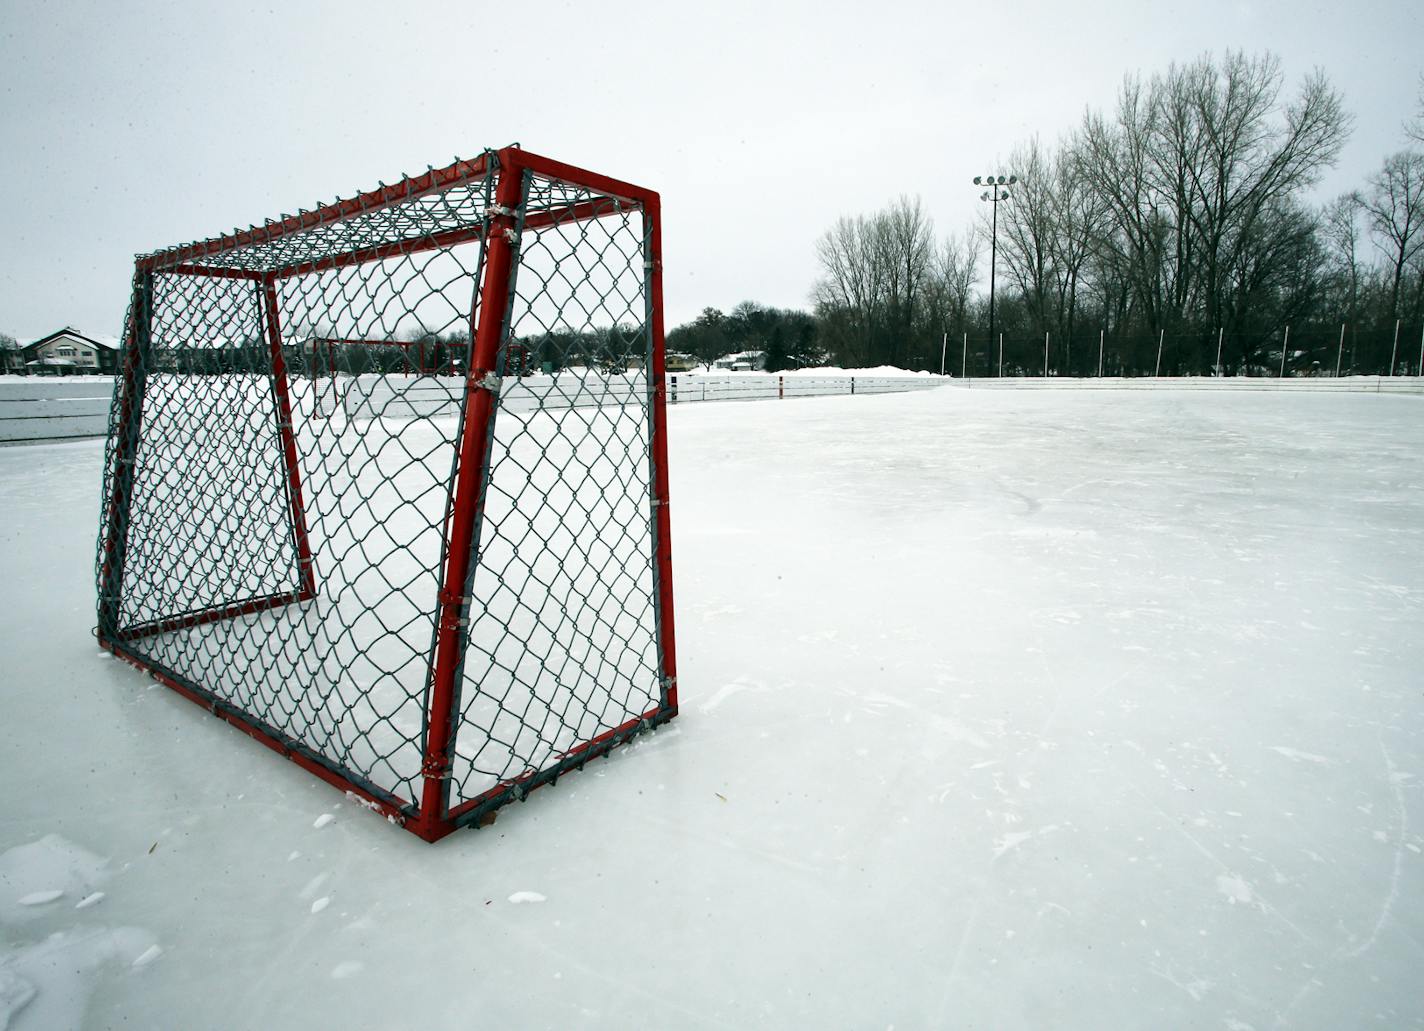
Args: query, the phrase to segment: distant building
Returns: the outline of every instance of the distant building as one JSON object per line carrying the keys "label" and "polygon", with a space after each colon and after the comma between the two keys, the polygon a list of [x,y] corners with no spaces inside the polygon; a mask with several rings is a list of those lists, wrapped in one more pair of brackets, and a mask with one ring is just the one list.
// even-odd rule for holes
{"label": "distant building", "polygon": [[693,371],[697,368],[698,363],[695,357],[687,354],[676,352],[667,352],[665,358],[665,371],[672,373],[688,372]]}
{"label": "distant building", "polygon": [[115,342],[107,342],[87,336],[69,326],[32,342],[17,351],[5,352],[6,372],[61,375],[70,374],[114,374],[117,365],[118,347]]}
{"label": "distant building", "polygon": [[764,351],[744,351],[722,357],[714,362],[714,368],[733,371],[761,371],[765,369],[766,363],[766,356]]}

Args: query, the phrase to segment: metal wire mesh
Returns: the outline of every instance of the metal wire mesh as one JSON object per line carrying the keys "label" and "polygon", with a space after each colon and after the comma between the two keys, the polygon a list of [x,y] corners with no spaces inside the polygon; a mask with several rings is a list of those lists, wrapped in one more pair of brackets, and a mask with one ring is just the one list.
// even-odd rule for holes
{"label": "metal wire mesh", "polygon": [[[433,824],[471,820],[592,753],[590,749],[670,716],[661,634],[653,437],[654,395],[647,214],[636,203],[550,177],[507,169],[491,152],[482,159],[232,236],[140,258],[110,427],[98,561],[100,641],[399,815]],[[464,547],[476,550],[472,598],[463,599],[456,695],[449,712],[432,711],[447,562]],[[477,419],[470,400],[480,388],[493,392],[488,453],[478,467],[481,506],[472,541],[451,541],[462,440]],[[517,257],[508,299],[498,298],[499,353],[493,370],[474,368],[490,233]],[[521,201],[514,212],[493,203],[498,175],[521,174]],[[432,746],[431,724],[453,722],[449,751]],[[445,781],[441,812],[429,812],[431,777]],[[550,372],[525,384],[519,374]]]}
{"label": "metal wire mesh", "polygon": [[512,355],[531,353],[559,371],[545,382],[505,389],[491,451],[469,650],[466,655],[454,778],[458,801],[477,801],[569,752],[573,747],[656,712],[661,698],[655,632],[649,375],[652,358],[647,329],[642,215],[629,205],[545,178],[526,183],[526,207],[556,212],[553,223],[521,234],[520,261],[513,288],[510,331],[501,350],[500,368],[510,368]]}

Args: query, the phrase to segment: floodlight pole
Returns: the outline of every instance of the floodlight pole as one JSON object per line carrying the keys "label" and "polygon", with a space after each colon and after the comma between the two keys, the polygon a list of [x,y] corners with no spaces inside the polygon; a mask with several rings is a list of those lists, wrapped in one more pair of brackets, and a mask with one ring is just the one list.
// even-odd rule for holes
{"label": "floodlight pole", "polygon": [[1157,353],[1156,364],[1154,372],[1154,378],[1160,378],[1160,370],[1163,346],[1165,334],[1165,328],[1159,331],[1159,345]]}
{"label": "floodlight pole", "polygon": [[1341,369],[1343,354],[1343,346],[1345,335],[1346,325],[1342,322],[1339,341],[1339,345],[1337,353],[1337,360],[1336,379],[1340,378]]}
{"label": "floodlight pole", "polygon": [[1288,351],[1289,331],[1290,328],[1288,324],[1285,328],[1282,347],[1282,354],[1279,378],[1284,378],[1286,359]]}
{"label": "floodlight pole", "polygon": [[1393,378],[1397,365],[1397,354],[1401,320],[1397,319],[1394,334],[1394,339],[1389,374]]}
{"label": "floodlight pole", "polygon": [[[994,338],[997,223],[997,206],[1000,201],[1009,199],[1008,187],[1016,184],[1017,178],[1013,175],[1006,176],[1001,174],[996,176],[992,175],[986,177],[976,176],[973,180],[974,185],[988,187],[980,196],[981,201],[992,202],[991,253],[991,271],[989,321],[989,338],[992,346]],[[1002,377],[1002,343],[1001,345],[1000,373]]]}
{"label": "floodlight pole", "polygon": [[1215,368],[1215,374],[1217,378],[1224,378],[1224,372],[1221,363],[1224,333],[1224,327],[1219,327],[1218,334],[1218,344]]}
{"label": "floodlight pole", "polygon": [[1099,378],[1103,378],[1104,374],[1104,340],[1105,330],[1100,328],[1100,349],[1098,371]]}
{"label": "floodlight pole", "polygon": [[947,349],[947,331],[945,331],[943,335],[942,345],[941,376],[945,376],[945,360]]}
{"label": "floodlight pole", "polygon": [[962,366],[961,377],[967,379],[967,331],[965,331],[963,339]]}

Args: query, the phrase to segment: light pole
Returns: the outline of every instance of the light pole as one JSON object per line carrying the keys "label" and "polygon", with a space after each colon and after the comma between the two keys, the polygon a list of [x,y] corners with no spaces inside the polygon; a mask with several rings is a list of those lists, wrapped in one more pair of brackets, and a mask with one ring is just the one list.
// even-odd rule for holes
{"label": "light pole", "polygon": [[992,347],[994,336],[996,253],[997,221],[997,206],[1000,201],[1009,199],[1008,187],[1017,183],[1016,176],[992,175],[984,177],[975,176],[973,180],[974,185],[988,187],[981,193],[980,200],[993,204],[991,239],[991,273],[989,319],[989,339]]}

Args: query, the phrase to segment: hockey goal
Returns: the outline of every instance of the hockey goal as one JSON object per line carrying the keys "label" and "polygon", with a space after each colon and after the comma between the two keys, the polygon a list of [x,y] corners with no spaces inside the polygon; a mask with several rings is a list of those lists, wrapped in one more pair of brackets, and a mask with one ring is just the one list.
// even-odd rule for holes
{"label": "hockey goal", "polygon": [[97,562],[99,640],[103,646],[428,841],[470,824],[677,713],[668,505],[659,201],[657,193],[510,147],[242,231],[138,258],[110,422]]}

